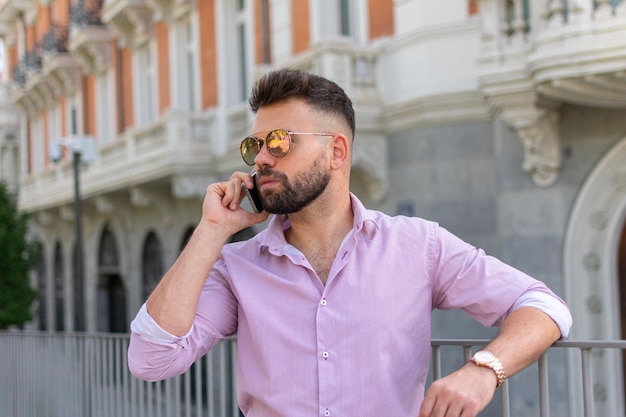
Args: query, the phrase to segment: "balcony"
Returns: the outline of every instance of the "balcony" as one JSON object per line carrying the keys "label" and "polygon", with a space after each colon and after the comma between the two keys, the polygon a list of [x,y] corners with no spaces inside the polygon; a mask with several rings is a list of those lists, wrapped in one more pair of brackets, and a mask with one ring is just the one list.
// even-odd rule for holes
{"label": "balcony", "polygon": [[22,110],[28,114],[35,114],[43,108],[46,100],[49,95],[49,90],[41,87],[42,53],[41,44],[36,44],[22,56],[18,63],[12,69],[12,80],[13,86],[12,101],[16,103]]}
{"label": "balcony", "polygon": [[17,21],[24,17],[28,17],[29,18],[35,14],[37,10],[37,0],[3,0],[0,4],[0,33],[8,35],[10,37],[14,36],[13,32],[13,28]]}
{"label": "balcony", "polygon": [[538,186],[549,186],[556,180],[561,163],[558,127],[558,108],[564,104],[604,108],[626,108],[626,2],[609,0],[598,1],[586,0],[563,1],[547,0],[538,1],[520,0],[501,1],[483,0],[481,4],[482,43],[483,49],[479,64],[480,71],[479,80],[480,88],[495,110],[500,111],[505,121],[517,131],[525,147],[524,169],[529,172]]}
{"label": "balcony", "polygon": [[[149,0],[108,0],[102,11],[102,19],[115,33],[117,38],[122,46],[133,47],[137,47],[143,45],[149,40],[153,30],[153,12]],[[155,0],[153,0],[158,3],[168,3]]]}
{"label": "balcony", "polygon": [[[144,382],[132,377],[128,371],[127,360],[128,335],[25,333],[0,332],[0,349],[4,354],[0,367],[0,414],[26,417],[48,415],[108,417],[113,416],[221,416],[240,417],[236,401],[236,339],[227,339],[198,361],[184,375],[153,383]],[[571,372],[568,378],[571,387],[570,416],[592,417],[623,415],[623,404],[606,409],[599,404],[604,400],[594,398],[593,357],[608,351],[626,352],[626,341],[563,341],[557,343],[532,366],[527,370],[536,376],[535,410],[527,409],[534,415],[549,417],[551,401],[564,399],[550,397],[549,375],[550,355],[567,353],[576,360],[578,372]],[[451,348],[461,364],[467,360],[475,348],[486,344],[487,340],[433,340],[431,379],[442,377],[442,350]],[[521,374],[508,379],[497,393],[493,405],[501,417],[511,416],[511,405],[516,399],[515,385]]]}
{"label": "balcony", "polygon": [[20,60],[12,69],[12,78],[13,86],[12,99],[26,114],[33,115],[57,101],[60,96],[73,94],[78,85],[80,77],[80,69],[77,63],[68,51],[68,40],[69,26],[60,24],[54,24],[39,43],[25,53]]}
{"label": "balcony", "polygon": [[162,20],[167,21],[174,21],[191,12],[193,4],[193,0],[147,0],[148,4],[154,12],[154,20],[158,21]]}
{"label": "balcony", "polygon": [[[99,145],[97,156],[91,164],[82,167],[82,195],[86,202],[96,204],[98,209],[111,193],[128,192],[132,186],[137,187],[147,184],[158,184],[170,186],[172,195],[176,198],[203,197],[213,157],[211,138],[222,137],[217,133],[218,125],[213,115],[192,116],[185,112],[171,111],[161,119],[148,125],[126,131],[117,140]],[[45,211],[39,214],[43,216],[54,214],[49,210],[56,210],[60,207],[69,206],[73,200],[73,173],[71,160],[65,159],[52,167],[22,180],[19,204],[20,209],[32,212]]]}
{"label": "balcony", "polygon": [[69,49],[81,65],[85,72],[92,74],[99,74],[104,72],[110,67],[111,57],[111,42],[113,38],[112,34],[109,29],[105,26],[101,20],[101,13],[103,0],[81,0],[71,5],[70,11],[70,18],[71,26],[69,42]]}
{"label": "balcony", "polygon": [[69,96],[74,93],[78,85],[80,77],[80,68],[77,62],[69,52],[69,35],[70,27],[66,24],[53,24],[49,31],[45,35],[42,42],[43,56],[43,63],[41,71],[42,77],[42,81],[46,83],[51,91],[54,101],[62,96]]}

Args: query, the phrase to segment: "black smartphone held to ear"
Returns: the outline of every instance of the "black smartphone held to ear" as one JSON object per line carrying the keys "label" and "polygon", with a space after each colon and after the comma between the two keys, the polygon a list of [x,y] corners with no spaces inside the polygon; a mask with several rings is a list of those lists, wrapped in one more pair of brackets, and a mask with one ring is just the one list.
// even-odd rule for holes
{"label": "black smartphone held to ear", "polygon": [[245,185],[243,187],[254,212],[259,213],[263,211],[263,207],[261,201],[258,189],[257,188],[255,177],[256,176],[256,172],[252,174],[253,181],[253,185],[254,184],[252,189],[248,189]]}

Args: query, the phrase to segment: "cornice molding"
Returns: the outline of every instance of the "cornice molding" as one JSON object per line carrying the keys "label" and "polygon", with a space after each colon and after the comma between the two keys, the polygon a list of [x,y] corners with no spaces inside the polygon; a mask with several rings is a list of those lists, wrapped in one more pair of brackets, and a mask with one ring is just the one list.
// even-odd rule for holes
{"label": "cornice molding", "polygon": [[106,71],[109,67],[111,62],[111,43],[113,36],[110,30],[105,26],[87,25],[89,26],[78,27],[70,31],[69,49],[74,57],[81,65],[85,72],[92,74],[99,74]]}
{"label": "cornice molding", "polygon": [[147,0],[115,0],[106,3],[102,10],[102,20],[113,30],[121,46],[126,47],[138,47],[148,42],[153,32],[153,26],[154,14]]}

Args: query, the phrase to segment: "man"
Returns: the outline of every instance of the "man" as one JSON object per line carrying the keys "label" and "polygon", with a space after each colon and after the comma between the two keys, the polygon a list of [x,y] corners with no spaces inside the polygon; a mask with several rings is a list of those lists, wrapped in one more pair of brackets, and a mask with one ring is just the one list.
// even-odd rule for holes
{"label": "man", "polygon": [[[131,325],[129,365],[134,375],[151,381],[180,374],[224,337],[238,334],[238,399],[245,416],[473,417],[488,404],[502,381],[535,361],[555,341],[567,335],[572,322],[567,306],[543,284],[466,244],[436,224],[419,218],[393,217],[366,209],[349,190],[351,160],[355,123],[351,101],[336,83],[301,71],[284,69],[267,74],[254,86],[249,104],[256,114],[253,133],[241,143],[241,155],[257,175],[235,172],[229,180],[209,185],[203,203],[201,220],[183,252],[155,289]],[[501,325],[499,335],[472,360],[452,374],[433,383],[424,397],[429,362],[431,309],[461,308],[485,325]],[[230,235],[267,219],[270,212],[275,214],[266,229],[248,241],[225,245]],[[265,211],[253,213],[241,208],[245,188],[253,189],[255,181]]]}

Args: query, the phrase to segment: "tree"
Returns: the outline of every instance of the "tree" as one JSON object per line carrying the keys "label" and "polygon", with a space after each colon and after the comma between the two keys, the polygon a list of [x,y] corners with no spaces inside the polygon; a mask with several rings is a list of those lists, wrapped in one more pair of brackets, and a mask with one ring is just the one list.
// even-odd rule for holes
{"label": "tree", "polygon": [[31,319],[30,306],[38,294],[29,284],[29,273],[37,264],[39,249],[39,244],[34,240],[29,240],[27,236],[28,230],[28,214],[18,212],[14,196],[8,191],[5,183],[0,182],[0,329],[5,329],[12,325],[21,325]]}

